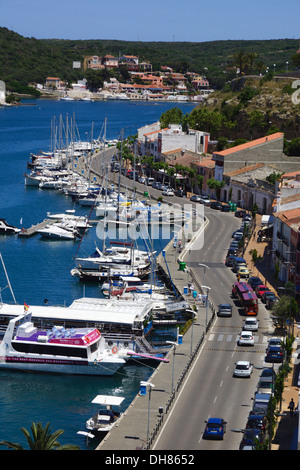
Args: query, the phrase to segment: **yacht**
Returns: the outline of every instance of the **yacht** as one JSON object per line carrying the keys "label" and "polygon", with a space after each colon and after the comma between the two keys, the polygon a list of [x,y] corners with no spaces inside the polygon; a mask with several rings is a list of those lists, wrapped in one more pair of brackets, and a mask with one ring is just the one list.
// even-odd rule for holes
{"label": "yacht", "polygon": [[20,232],[21,230],[7,223],[5,219],[1,218],[0,221],[0,234],[15,234]]}
{"label": "yacht", "polygon": [[2,341],[0,345],[0,369],[9,369],[21,371],[43,372],[65,374],[107,376],[111,376],[126,363],[122,351],[114,353],[105,349],[105,340],[97,328],[89,328],[67,329],[60,327],[53,327],[50,331],[38,330],[31,321],[31,315],[24,311],[24,313],[10,320]]}
{"label": "yacht", "polygon": [[121,405],[125,398],[123,397],[102,395],[98,395],[92,400],[92,404],[100,405],[102,408],[98,411],[90,418],[86,422],[86,429],[91,432],[105,434],[111,430],[115,426],[122,414],[119,410],[120,405]]}
{"label": "yacht", "polygon": [[44,228],[37,230],[37,234],[38,232],[42,237],[51,239],[60,240],[74,240],[78,237],[79,237],[78,231],[73,229],[72,227],[68,228],[65,225],[64,227],[54,223],[55,224],[47,224]]}

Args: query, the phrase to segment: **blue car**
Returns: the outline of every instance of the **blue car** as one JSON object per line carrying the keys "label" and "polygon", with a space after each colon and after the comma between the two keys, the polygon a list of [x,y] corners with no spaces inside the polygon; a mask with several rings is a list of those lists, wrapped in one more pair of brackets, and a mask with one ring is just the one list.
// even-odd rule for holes
{"label": "blue car", "polygon": [[205,421],[206,425],[203,435],[204,440],[205,439],[220,439],[222,440],[226,431],[226,421],[223,420],[225,419],[219,418],[209,418],[209,420]]}

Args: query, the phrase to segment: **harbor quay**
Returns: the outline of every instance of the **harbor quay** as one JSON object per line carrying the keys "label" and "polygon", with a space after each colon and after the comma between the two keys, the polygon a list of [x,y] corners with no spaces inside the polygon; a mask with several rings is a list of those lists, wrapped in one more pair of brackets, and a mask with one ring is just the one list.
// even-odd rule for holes
{"label": "harbor quay", "polygon": [[[116,425],[104,438],[95,450],[102,451],[112,451],[117,449],[122,451],[145,450],[151,449],[160,430],[172,409],[173,405],[179,394],[199,352],[206,333],[215,315],[215,308],[211,301],[207,304],[198,300],[198,294],[201,290],[200,283],[192,269],[189,269],[188,260],[190,249],[205,228],[205,222],[195,233],[194,237],[185,243],[181,253],[178,252],[178,243],[172,239],[163,252],[158,256],[157,263],[159,271],[163,278],[172,282],[179,295],[189,304],[189,308],[193,313],[193,320],[184,335],[178,335],[177,341],[170,344],[170,350],[166,356],[169,362],[161,362],[154,370],[147,382],[141,382],[141,386],[139,391]],[[194,290],[189,289],[192,285]]]}

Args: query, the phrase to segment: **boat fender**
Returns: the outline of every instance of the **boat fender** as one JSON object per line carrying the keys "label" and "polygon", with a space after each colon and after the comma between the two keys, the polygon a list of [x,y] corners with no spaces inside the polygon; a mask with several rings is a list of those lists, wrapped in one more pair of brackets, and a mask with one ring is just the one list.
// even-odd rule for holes
{"label": "boat fender", "polygon": [[118,350],[117,347],[113,347],[112,349],[112,353],[115,354],[116,354]]}

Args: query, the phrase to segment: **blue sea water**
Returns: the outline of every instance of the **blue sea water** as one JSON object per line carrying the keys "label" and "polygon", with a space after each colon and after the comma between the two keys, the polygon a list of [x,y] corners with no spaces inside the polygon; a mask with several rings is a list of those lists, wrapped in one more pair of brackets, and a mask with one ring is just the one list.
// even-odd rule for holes
{"label": "blue sea water", "polygon": [[[47,212],[58,213],[74,207],[71,199],[59,192],[24,186],[24,175],[30,154],[51,149],[51,120],[55,117],[57,123],[60,115],[64,121],[75,118],[78,131],[82,140],[98,137],[102,132],[104,122],[107,118],[106,135],[107,139],[118,139],[123,131],[125,136],[136,134],[138,128],[157,121],[163,112],[175,106],[180,107],[185,114],[190,113],[195,105],[188,104],[133,102],[64,102],[41,99],[25,99],[20,107],[0,108],[0,163],[1,167],[0,194],[0,218],[17,227],[29,227],[42,221],[47,216]],[[138,364],[124,368],[113,377],[84,377],[8,372],[0,371],[0,439],[27,445],[20,428],[30,429],[32,422],[50,423],[52,430],[63,429],[64,433],[59,440],[62,444],[76,444],[83,450],[96,446],[98,442],[90,442],[88,446],[84,437],[76,435],[77,430],[85,430],[85,422],[92,414],[91,400],[98,394],[116,394],[126,397],[123,407],[127,407],[138,391],[140,381],[148,378],[153,370],[147,366]],[[100,294],[98,285],[86,285],[83,292],[83,285],[70,274],[78,243],[47,241],[37,235],[28,239],[15,236],[0,236],[0,249],[17,303],[32,305],[42,305],[45,298],[52,305],[69,305],[75,299],[84,296],[97,298]],[[80,247],[80,255],[88,255],[93,252],[97,239],[94,227],[85,235]],[[3,270],[0,265],[0,280],[1,298],[3,302],[13,302]],[[155,240],[153,249],[160,252],[167,240]],[[76,214],[87,215],[90,210],[76,205]]]}

